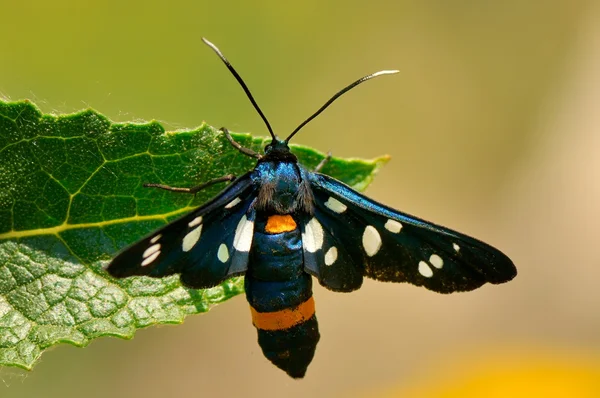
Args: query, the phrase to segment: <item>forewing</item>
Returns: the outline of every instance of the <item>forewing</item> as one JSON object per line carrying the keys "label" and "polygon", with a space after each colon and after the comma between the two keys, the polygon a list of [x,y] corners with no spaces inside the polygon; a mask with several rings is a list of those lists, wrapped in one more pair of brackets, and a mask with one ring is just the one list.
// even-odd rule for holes
{"label": "forewing", "polygon": [[347,235],[351,233],[335,216],[317,206],[313,217],[306,217],[301,224],[304,255],[304,263],[305,271],[316,277],[323,286],[333,291],[348,292],[355,290],[361,287],[363,280],[363,266],[360,258],[356,257],[353,248],[346,244],[353,239]]}
{"label": "forewing", "polygon": [[[321,222],[326,234],[335,235],[338,253],[342,247],[348,263],[338,265],[353,268],[359,267],[365,276],[382,281],[407,282],[442,293],[473,290],[487,282],[495,284],[507,282],[516,276],[516,268],[510,259],[503,253],[487,244],[473,238],[397,211],[373,201],[333,178],[313,172],[310,177],[315,200],[315,218]],[[326,265],[324,256],[320,255],[311,266],[316,269],[307,271],[316,274],[331,272]]]}
{"label": "forewing", "polygon": [[181,274],[181,280],[187,286],[194,288],[205,288],[213,286],[232,276],[244,273],[247,268],[248,256],[253,233],[254,211],[250,208],[256,194],[249,173],[233,182],[214,198],[199,208],[159,229],[120,252],[106,268],[113,277],[121,278],[137,275],[145,275],[157,278],[177,273]]}

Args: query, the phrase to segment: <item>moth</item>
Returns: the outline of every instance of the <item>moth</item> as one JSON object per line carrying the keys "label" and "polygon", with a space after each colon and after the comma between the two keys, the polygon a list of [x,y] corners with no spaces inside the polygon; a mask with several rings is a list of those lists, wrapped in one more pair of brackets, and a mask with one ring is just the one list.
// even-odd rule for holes
{"label": "moth", "polygon": [[338,92],[283,140],[278,138],[241,77],[215,45],[203,39],[230,70],[263,120],[272,138],[261,154],[237,144],[226,128],[220,129],[230,143],[243,154],[257,159],[254,169],[241,176],[226,175],[192,188],[179,188],[153,183],[144,186],[191,194],[217,183],[230,182],[222,192],[199,208],[159,229],[119,253],[107,267],[107,271],[116,278],[144,275],[159,278],[178,273],[184,286],[200,289],[212,287],[233,276],[244,275],[246,296],[250,306],[253,324],[257,328],[259,344],[266,358],[293,378],[303,378],[312,359],[320,337],[312,294],[312,276],[325,288],[338,292],[350,292],[360,288],[365,277],[387,282],[408,282],[441,293],[469,291],[488,283],[498,284],[513,280],[517,272],[513,262],[502,252],[476,239],[398,211],[376,202],[337,180],[319,172],[329,159],[329,154],[313,171],[304,168],[287,145],[298,131],[347,91],[372,78],[398,72],[384,70],[363,77]]}

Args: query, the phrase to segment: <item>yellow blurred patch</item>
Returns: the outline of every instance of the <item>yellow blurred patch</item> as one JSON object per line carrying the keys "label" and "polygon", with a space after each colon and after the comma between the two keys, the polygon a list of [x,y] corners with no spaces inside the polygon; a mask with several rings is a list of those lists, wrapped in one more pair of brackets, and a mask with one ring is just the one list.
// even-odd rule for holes
{"label": "yellow blurred patch", "polygon": [[512,349],[502,353],[492,352],[483,359],[481,355],[467,355],[457,364],[433,365],[425,371],[429,377],[425,377],[413,388],[392,389],[387,393],[378,396],[388,398],[396,397],[443,398],[501,398],[512,397],[575,398],[600,398],[600,355],[593,357],[587,354],[575,354],[567,352],[555,352]]}

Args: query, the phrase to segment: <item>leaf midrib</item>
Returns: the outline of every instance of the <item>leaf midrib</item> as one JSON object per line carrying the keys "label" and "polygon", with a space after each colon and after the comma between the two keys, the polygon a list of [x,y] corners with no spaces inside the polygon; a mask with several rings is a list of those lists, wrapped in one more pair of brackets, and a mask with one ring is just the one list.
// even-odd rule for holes
{"label": "leaf midrib", "polygon": [[138,215],[130,217],[116,219],[98,222],[89,223],[71,224],[65,222],[62,224],[54,227],[17,231],[8,231],[10,232],[0,234],[0,240],[31,237],[42,235],[54,235],[58,236],[62,232],[70,230],[88,228],[101,228],[106,226],[126,223],[130,222],[149,221],[154,221],[158,220],[167,222],[170,217],[185,213],[198,207],[187,206],[167,213],[143,216]]}

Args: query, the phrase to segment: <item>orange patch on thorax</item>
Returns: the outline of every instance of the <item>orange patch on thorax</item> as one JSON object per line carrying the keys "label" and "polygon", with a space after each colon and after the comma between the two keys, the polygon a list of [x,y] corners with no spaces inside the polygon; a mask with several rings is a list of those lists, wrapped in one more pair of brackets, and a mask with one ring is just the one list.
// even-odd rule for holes
{"label": "orange patch on thorax", "polygon": [[294,231],[297,227],[297,226],[293,218],[289,215],[273,215],[268,217],[265,229],[265,232],[272,234]]}
{"label": "orange patch on thorax", "polygon": [[313,297],[310,297],[308,300],[296,307],[273,312],[257,312],[251,305],[250,307],[254,326],[258,329],[265,330],[285,330],[304,322],[311,318],[315,312],[315,306]]}

